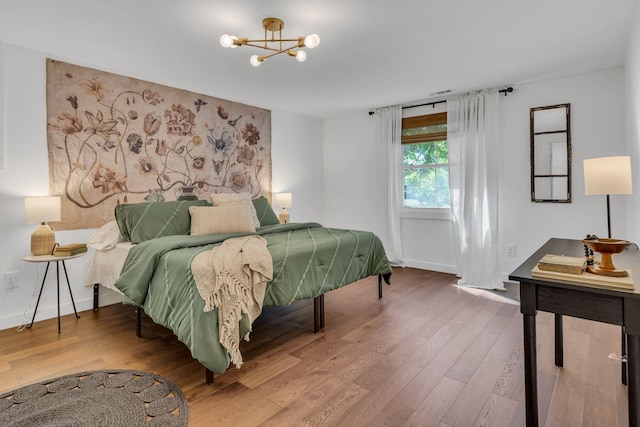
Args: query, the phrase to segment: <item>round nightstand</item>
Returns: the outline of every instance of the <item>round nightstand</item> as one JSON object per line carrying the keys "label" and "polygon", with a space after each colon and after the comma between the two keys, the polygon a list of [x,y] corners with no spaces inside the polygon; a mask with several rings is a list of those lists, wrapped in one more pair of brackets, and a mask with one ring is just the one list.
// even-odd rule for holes
{"label": "round nightstand", "polygon": [[71,289],[65,262],[67,260],[81,257],[87,254],[87,252],[69,256],[63,256],[45,255],[37,256],[31,255],[23,257],[23,261],[35,263],[47,263],[39,294],[31,322],[27,327],[31,328],[34,322],[35,317],[44,286],[47,275],[49,269],[50,263],[55,262],[56,264],[57,301],[58,311],[58,333],[60,333],[60,264],[62,264],[74,311],[76,318],[80,317],[77,312]]}

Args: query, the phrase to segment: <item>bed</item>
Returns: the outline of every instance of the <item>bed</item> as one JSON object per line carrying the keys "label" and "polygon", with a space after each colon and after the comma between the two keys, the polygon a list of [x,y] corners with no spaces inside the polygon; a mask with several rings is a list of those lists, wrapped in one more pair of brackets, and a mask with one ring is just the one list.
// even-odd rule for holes
{"label": "bed", "polygon": [[[155,322],[172,330],[180,341],[190,349],[191,353],[206,369],[207,384],[213,381],[213,372],[222,374],[230,364],[230,355],[218,340],[218,310],[204,311],[205,302],[198,292],[191,269],[191,263],[198,255],[220,245],[227,240],[245,236],[261,236],[266,242],[266,247],[273,260],[273,277],[266,286],[264,306],[288,305],[303,299],[314,299],[316,332],[324,323],[324,293],[376,274],[381,298],[382,277],[388,285],[391,269],[380,240],[372,232],[327,228],[315,223],[280,224],[265,198],[252,200],[257,227],[240,231],[193,234],[193,225],[179,224],[178,216],[187,221],[192,218],[184,213],[193,205],[205,206],[207,202],[172,202],[139,204],[126,212],[116,210],[117,226],[111,223],[102,228],[89,242],[96,250],[90,261],[85,285],[100,283],[123,294],[124,302],[141,308]],[[158,232],[154,229],[168,222],[166,211],[156,221],[148,211],[150,207],[158,210],[173,210],[170,223],[179,228]],[[242,326],[242,336],[251,329],[249,324]],[[136,229],[145,235],[135,237]],[[144,215],[138,212],[146,208]],[[105,240],[105,234],[112,236]]]}

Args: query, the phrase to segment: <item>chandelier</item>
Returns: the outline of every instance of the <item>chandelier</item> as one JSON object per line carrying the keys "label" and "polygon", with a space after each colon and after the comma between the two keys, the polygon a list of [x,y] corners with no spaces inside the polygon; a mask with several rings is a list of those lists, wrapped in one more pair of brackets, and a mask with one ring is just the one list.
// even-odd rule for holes
{"label": "chandelier", "polygon": [[[285,23],[281,19],[275,18],[265,18],[262,23],[264,30],[264,39],[257,39],[239,38],[233,35],[223,34],[220,38],[220,44],[226,48],[234,48],[245,45],[263,49],[274,53],[263,55],[251,55],[250,62],[254,67],[258,66],[268,58],[282,53],[286,53],[290,56],[294,57],[300,62],[304,62],[307,57],[307,53],[302,48],[307,48],[311,49],[319,45],[320,39],[317,34],[313,34],[293,39],[282,39],[282,32]],[[270,33],[270,38],[267,34]]]}

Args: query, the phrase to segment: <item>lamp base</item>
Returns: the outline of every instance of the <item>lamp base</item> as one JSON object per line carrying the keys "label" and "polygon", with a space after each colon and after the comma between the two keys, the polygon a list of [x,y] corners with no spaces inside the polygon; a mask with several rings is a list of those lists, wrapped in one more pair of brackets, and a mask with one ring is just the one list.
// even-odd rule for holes
{"label": "lamp base", "polygon": [[282,208],[281,212],[279,214],[279,220],[281,224],[285,224],[290,222],[290,216],[286,208]]}
{"label": "lamp base", "polygon": [[55,244],[55,235],[52,229],[46,224],[42,222],[31,235],[31,254],[35,256],[47,255],[51,255]]}

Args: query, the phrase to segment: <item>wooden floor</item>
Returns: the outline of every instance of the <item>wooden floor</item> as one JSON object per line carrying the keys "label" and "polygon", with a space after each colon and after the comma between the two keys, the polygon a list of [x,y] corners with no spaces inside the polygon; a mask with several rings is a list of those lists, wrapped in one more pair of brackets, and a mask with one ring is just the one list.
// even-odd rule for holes
{"label": "wooden floor", "polygon": [[[61,335],[56,334],[56,318],[36,323],[32,329],[18,332],[14,329],[0,331],[0,392],[61,375],[96,369],[124,368],[151,371],[171,379],[180,386],[190,403],[190,426],[297,426],[304,425],[345,426],[524,426],[524,405],[522,343],[522,321],[518,305],[494,293],[456,288],[454,276],[407,268],[394,270],[391,287],[385,286],[383,299],[378,301],[375,277],[326,294],[326,330],[312,334],[312,303],[307,300],[288,307],[267,308],[254,325],[251,342],[243,344],[244,366],[239,370],[231,368],[208,387],[204,383],[204,369],[192,359],[189,352],[169,331],[144,318],[142,339],[135,336],[135,317],[130,306],[116,305],[82,313],[77,321],[72,315],[63,317]],[[553,316],[542,312],[538,314],[538,369],[541,426],[626,426],[627,422],[627,390],[620,382],[619,365],[606,357],[620,348],[620,333],[618,327],[565,317],[565,368],[559,369],[553,363]]]}

